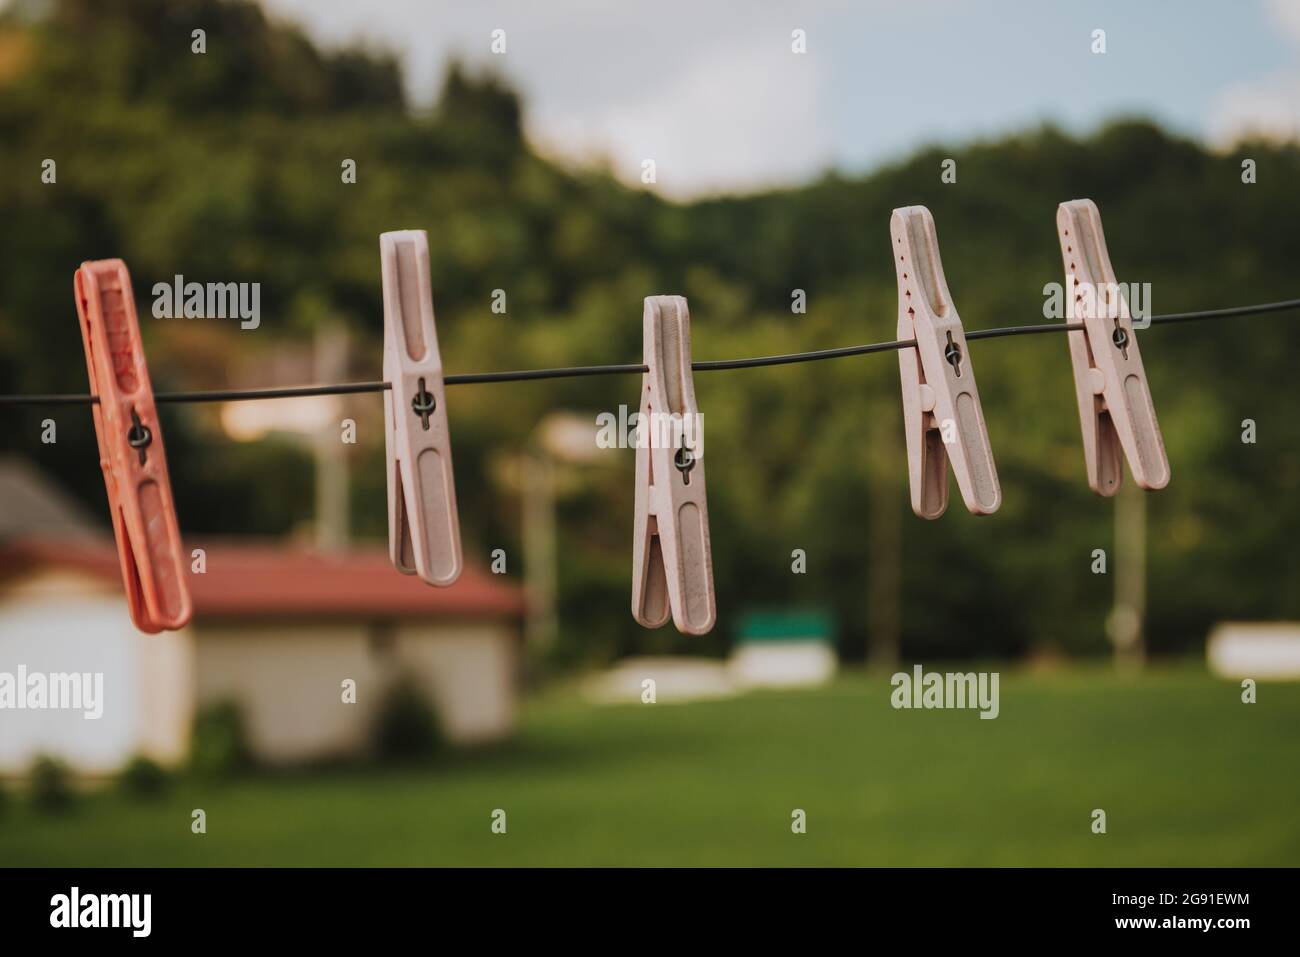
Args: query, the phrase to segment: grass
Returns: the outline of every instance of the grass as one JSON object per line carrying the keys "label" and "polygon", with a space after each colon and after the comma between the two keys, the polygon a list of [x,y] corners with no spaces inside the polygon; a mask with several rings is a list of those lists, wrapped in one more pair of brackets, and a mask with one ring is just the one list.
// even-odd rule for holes
{"label": "grass", "polygon": [[[154,802],[111,792],[84,796],[65,814],[40,814],[17,794],[0,808],[0,865],[1300,865],[1300,685],[1261,685],[1258,704],[1241,704],[1239,687],[1190,670],[1157,671],[1132,681],[1093,669],[1046,675],[1002,674],[1000,718],[981,721],[973,711],[894,711],[887,676],[855,674],[819,691],[758,694],[710,703],[593,707],[555,691],[527,705],[520,734],[510,746],[454,756],[426,769],[296,772],[210,785],[185,780]],[[206,810],[207,834],[190,833],[191,808]],[[791,811],[806,810],[807,834],[791,833]],[[508,834],[491,833],[491,813],[506,810]],[[1107,834],[1093,834],[1092,809],[1107,813]]]}

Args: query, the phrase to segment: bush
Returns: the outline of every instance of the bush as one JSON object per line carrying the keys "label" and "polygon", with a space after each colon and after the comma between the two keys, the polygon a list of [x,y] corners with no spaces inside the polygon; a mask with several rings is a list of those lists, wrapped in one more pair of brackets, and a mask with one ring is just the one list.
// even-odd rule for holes
{"label": "bush", "polygon": [[166,789],[169,782],[169,776],[166,770],[154,760],[142,755],[132,759],[123,770],[120,777],[120,784],[127,793],[139,797],[152,798],[161,795]]}
{"label": "bush", "polygon": [[191,742],[190,765],[199,774],[219,776],[237,773],[253,765],[252,752],[248,742],[245,723],[239,706],[233,701],[215,703],[203,709],[195,717]]}
{"label": "bush", "polygon": [[435,713],[415,681],[407,678],[400,680],[389,688],[377,712],[373,732],[373,749],[380,759],[395,761],[411,761],[437,753],[441,744],[441,733]]}
{"label": "bush", "polygon": [[63,811],[71,805],[73,797],[70,771],[67,765],[59,759],[48,756],[40,756],[35,759],[30,772],[31,795],[34,805],[41,811]]}

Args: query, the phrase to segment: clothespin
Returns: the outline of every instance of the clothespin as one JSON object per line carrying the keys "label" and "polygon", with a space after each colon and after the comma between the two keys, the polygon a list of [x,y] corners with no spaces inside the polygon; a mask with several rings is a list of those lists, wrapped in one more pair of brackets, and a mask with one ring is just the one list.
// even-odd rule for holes
{"label": "clothespin", "polygon": [[632,607],[633,618],[646,627],[658,628],[672,618],[679,632],[699,635],[711,631],[716,619],[703,454],[702,420],[694,395],[690,346],[690,320],[686,298],[678,296],[646,297],[643,318],[644,361],[649,370],[643,375],[636,459]]}
{"label": "clothespin", "polygon": [[427,233],[422,230],[386,231],[380,237],[384,316],[384,374],[391,387],[385,394],[386,447],[391,561],[403,574],[416,574],[430,585],[447,586],[458,580],[463,564],[442,367],[433,312]]}
{"label": "clothespin", "polygon": [[1083,323],[1084,329],[1067,331],[1077,393],[1089,487],[1100,496],[1114,495],[1124,479],[1121,456],[1126,457],[1135,481],[1142,488],[1159,489],[1168,485],[1170,470],[1126,299],[1120,294],[1109,257],[1097,206],[1089,199],[1064,202],[1058,207],[1057,224],[1066,275],[1066,322]]}
{"label": "clothespin", "polygon": [[121,259],[84,262],[75,274],[74,289],[87,361],[90,390],[99,399],[92,409],[113,526],[131,617],[138,630],[149,633],[183,628],[191,618],[192,604],[185,577],[182,549],[161,434],[140,334],[129,272]]}
{"label": "clothespin", "polygon": [[899,294],[898,339],[916,341],[916,346],[899,349],[899,358],[912,507],[917,516],[933,520],[944,513],[948,500],[947,464],[950,459],[966,507],[975,514],[991,514],[1000,507],[1001,491],[962,325],[948,289],[941,264],[934,221],[927,207],[916,206],[894,209],[890,222]]}

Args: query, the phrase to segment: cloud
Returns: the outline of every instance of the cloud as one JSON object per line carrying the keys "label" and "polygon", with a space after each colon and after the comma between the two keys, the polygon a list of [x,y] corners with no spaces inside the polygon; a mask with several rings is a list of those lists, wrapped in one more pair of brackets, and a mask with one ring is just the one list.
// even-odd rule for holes
{"label": "cloud", "polygon": [[[659,190],[679,197],[721,189],[740,189],[801,179],[832,162],[834,143],[826,112],[829,53],[817,56],[840,2],[825,3],[810,15],[742,0],[661,0],[621,4],[595,0],[530,3],[484,0],[471,4],[397,0],[375,5],[337,0],[263,0],[273,13],[308,24],[313,34],[333,44],[361,37],[400,52],[413,101],[428,104],[450,55],[500,71],[524,92],[529,136],[550,154],[579,159],[608,158],[622,178],[638,183],[643,159],[656,160]],[[494,57],[489,51],[489,34],[496,28],[507,30],[507,54]],[[810,31],[809,54],[791,52],[791,31],[798,26]]]}
{"label": "cloud", "polygon": [[611,159],[618,174],[631,181],[639,179],[644,159],[654,159],[659,190],[679,196],[714,190],[750,188],[801,179],[829,161],[833,147],[831,133],[823,115],[824,76],[816,60],[790,52],[788,35],[772,32],[738,46],[733,38],[713,49],[702,48],[680,62],[646,73],[595,109],[580,101],[541,103],[534,122],[533,136],[546,148],[580,156],[598,153]]}
{"label": "cloud", "polygon": [[1300,47],[1300,5],[1293,0],[1270,0],[1265,6],[1269,16],[1278,27],[1291,38]]}
{"label": "cloud", "polygon": [[1234,85],[1216,96],[1211,102],[1206,134],[1210,142],[1225,149],[1249,137],[1254,137],[1282,141],[1300,139],[1300,72],[1283,71],[1253,82]]}
{"label": "cloud", "polygon": [[[1227,149],[1248,136],[1282,141],[1300,139],[1300,70],[1292,68],[1275,72],[1264,77],[1231,85],[1212,99],[1209,106],[1206,135],[1211,143]],[[1275,27],[1300,51],[1300,4],[1292,0],[1268,0],[1266,10]]]}

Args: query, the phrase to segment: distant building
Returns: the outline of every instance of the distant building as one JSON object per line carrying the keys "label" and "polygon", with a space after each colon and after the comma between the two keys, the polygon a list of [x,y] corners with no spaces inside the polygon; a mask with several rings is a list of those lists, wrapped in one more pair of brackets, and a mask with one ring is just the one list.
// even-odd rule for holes
{"label": "distant building", "polygon": [[[399,676],[414,679],[434,707],[447,740],[457,743],[487,742],[509,735],[515,720],[522,600],[520,589],[469,566],[453,587],[439,590],[395,571],[382,548],[319,555],[278,545],[204,542],[206,572],[188,576],[195,609],[193,622],[181,632],[147,636],[135,630],[129,618],[114,544],[110,538],[90,534],[61,511],[57,492],[46,488],[41,496],[42,528],[33,530],[10,518],[7,530],[28,533],[0,544],[0,775],[23,774],[38,754],[55,754],[86,775],[111,772],[139,753],[168,764],[185,758],[193,716],[206,705],[231,700],[240,706],[255,754],[267,762],[290,762],[362,754],[385,691]],[[20,670],[27,682],[49,682],[43,708],[5,706],[5,680],[13,691]],[[91,675],[82,689],[61,678],[65,706],[76,691],[77,707],[48,708],[57,691],[49,676]],[[11,462],[0,462],[0,513],[8,511],[7,493],[14,476]],[[344,681],[355,681],[355,704],[344,703]],[[95,680],[102,680],[102,701],[92,702]]]}
{"label": "distant building", "polygon": [[810,687],[825,684],[834,678],[838,663],[835,647],[834,624],[828,613],[815,611],[759,611],[744,615],[740,622],[736,641],[728,667],[736,683],[743,687]]}
{"label": "distant building", "polygon": [[1300,622],[1275,621],[1271,622],[1221,622],[1213,628],[1207,642],[1207,659],[1211,672],[1220,677],[1235,679],[1250,678],[1267,681],[1300,681]]}
{"label": "distant building", "polygon": [[36,538],[61,541],[93,541],[104,539],[108,514],[102,523],[20,456],[0,456],[0,544],[22,538]]}

